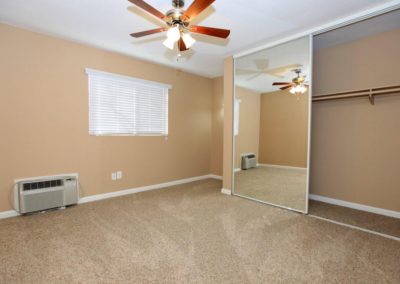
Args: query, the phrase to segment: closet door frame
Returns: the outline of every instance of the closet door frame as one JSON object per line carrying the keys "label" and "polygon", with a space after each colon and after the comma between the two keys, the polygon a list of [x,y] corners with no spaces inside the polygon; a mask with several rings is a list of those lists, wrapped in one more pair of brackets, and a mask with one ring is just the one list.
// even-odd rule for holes
{"label": "closet door frame", "polygon": [[235,156],[235,147],[236,149],[234,131],[232,131],[232,174],[232,178],[231,182],[232,186],[232,195],[234,195],[243,198],[284,209],[305,214],[308,214],[309,200],[309,191],[310,169],[311,131],[312,102],[312,81],[313,47],[313,34],[307,34],[284,41],[280,41],[267,46],[263,46],[263,47],[256,50],[251,50],[251,52],[233,57],[233,68],[234,72],[233,77],[233,94],[232,103],[233,101],[232,110],[233,115],[232,118],[232,127],[234,127],[234,106],[236,95],[235,80],[236,60],[239,58],[258,51],[265,49],[271,48],[303,38],[308,37],[309,45],[309,57],[310,73],[308,76],[309,80],[308,99],[308,119],[307,123],[308,127],[307,132],[307,169],[306,176],[305,201],[305,205],[304,210],[296,209],[266,201],[256,199],[251,197],[245,196],[235,193],[235,168],[234,164]]}
{"label": "closet door frame", "polygon": [[[309,202],[310,172],[310,162],[311,138],[312,98],[313,46],[313,40],[314,36],[349,25],[377,16],[396,10],[400,9],[400,0],[396,0],[358,13],[352,15],[305,31],[282,39],[241,52],[233,55],[233,70],[235,70],[235,60],[240,57],[265,49],[269,48],[307,36],[309,36],[310,44],[310,80],[309,95],[308,136],[307,170],[306,195],[307,195],[306,202],[306,206],[304,211],[294,209],[242,196],[235,194],[234,176],[235,172],[234,162],[235,144],[234,134],[232,130],[231,168],[232,172],[231,175],[232,195],[236,195],[242,197],[259,202],[294,211],[299,212],[304,214],[308,214]],[[232,109],[234,109],[235,87],[235,76],[233,72],[233,90]],[[233,128],[234,119],[232,110],[232,121],[231,127]]]}

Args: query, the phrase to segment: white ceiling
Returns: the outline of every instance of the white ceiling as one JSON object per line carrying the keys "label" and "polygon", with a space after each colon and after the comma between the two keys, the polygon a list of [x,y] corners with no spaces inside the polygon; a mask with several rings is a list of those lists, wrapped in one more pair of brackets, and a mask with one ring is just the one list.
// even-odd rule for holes
{"label": "white ceiling", "polygon": [[[310,68],[310,41],[308,36],[299,39],[269,48],[242,57],[235,59],[235,84],[260,93],[270,92],[279,90],[279,86],[272,86],[272,82],[291,82],[296,75],[292,70],[298,68],[302,70],[302,75],[309,76]],[[276,70],[281,68],[283,69],[277,72],[265,73],[261,71]]]}
{"label": "white ceiling", "polygon": [[[166,49],[162,44],[165,34],[149,36],[143,39],[130,38],[129,33],[155,28],[162,23],[157,19],[134,6],[126,0],[0,0],[0,22],[59,37],[95,46],[135,57],[141,58],[209,77],[221,76],[223,72],[223,58],[279,37],[284,37],[387,3],[394,0],[340,0],[330,1],[302,0],[301,2],[293,0],[268,1],[264,0],[217,0],[195,20],[195,24],[231,29],[231,37],[227,40],[215,39],[201,35],[195,36],[198,41],[183,59],[177,61],[174,53]],[[147,0],[149,4],[164,12],[171,8],[171,0]],[[187,0],[186,7],[193,1]]]}

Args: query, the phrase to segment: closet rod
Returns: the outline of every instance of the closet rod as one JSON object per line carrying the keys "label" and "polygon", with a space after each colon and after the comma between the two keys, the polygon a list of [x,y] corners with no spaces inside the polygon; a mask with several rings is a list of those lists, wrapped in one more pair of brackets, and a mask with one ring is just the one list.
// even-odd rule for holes
{"label": "closet rod", "polygon": [[374,97],[376,96],[383,95],[396,94],[400,94],[400,85],[395,85],[397,86],[377,87],[379,88],[364,89],[360,90],[335,93],[325,95],[321,95],[313,96],[312,100],[313,102],[333,100],[362,97],[368,97],[371,104],[373,105],[374,103]]}

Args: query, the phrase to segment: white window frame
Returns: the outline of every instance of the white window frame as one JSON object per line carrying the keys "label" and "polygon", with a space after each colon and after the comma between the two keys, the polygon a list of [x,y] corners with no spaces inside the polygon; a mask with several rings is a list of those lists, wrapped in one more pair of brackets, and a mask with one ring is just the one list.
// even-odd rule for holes
{"label": "white window frame", "polygon": [[[172,85],[151,81],[128,76],[122,75],[86,68],[85,70],[88,77],[89,104],[89,135],[94,136],[168,136],[168,129],[169,113],[168,115],[169,107],[169,90],[172,89]],[[90,126],[91,120],[91,102],[90,84],[90,80],[91,76],[96,76],[97,79],[103,77],[108,80],[113,80],[134,83],[134,84],[143,85],[151,87],[158,87],[164,89],[164,93],[166,96],[166,109],[164,114],[165,116],[165,132],[161,133],[148,133],[144,132],[120,133],[95,132]]]}

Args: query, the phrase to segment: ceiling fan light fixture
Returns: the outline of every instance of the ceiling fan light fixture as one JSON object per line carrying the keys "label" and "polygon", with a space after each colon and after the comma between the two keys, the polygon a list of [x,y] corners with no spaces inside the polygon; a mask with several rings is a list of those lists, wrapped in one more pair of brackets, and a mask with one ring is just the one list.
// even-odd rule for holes
{"label": "ceiling fan light fixture", "polygon": [[294,86],[290,89],[290,93],[293,94],[304,94],[307,90],[307,88],[306,88],[303,84]]}
{"label": "ceiling fan light fixture", "polygon": [[174,46],[176,42],[180,39],[180,30],[178,25],[176,25],[172,27],[167,31],[167,38],[163,43],[163,45],[172,50],[174,49]]}
{"label": "ceiling fan light fixture", "polygon": [[170,28],[167,33],[167,39],[172,41],[175,42],[179,40],[180,38],[180,30],[178,26],[178,25],[175,26]]}
{"label": "ceiling fan light fixture", "polygon": [[187,48],[189,48],[197,41],[188,33],[182,33],[182,38]]}
{"label": "ceiling fan light fixture", "polygon": [[175,43],[177,41],[172,40],[169,38],[167,38],[163,43],[163,45],[172,50],[174,49]]}

